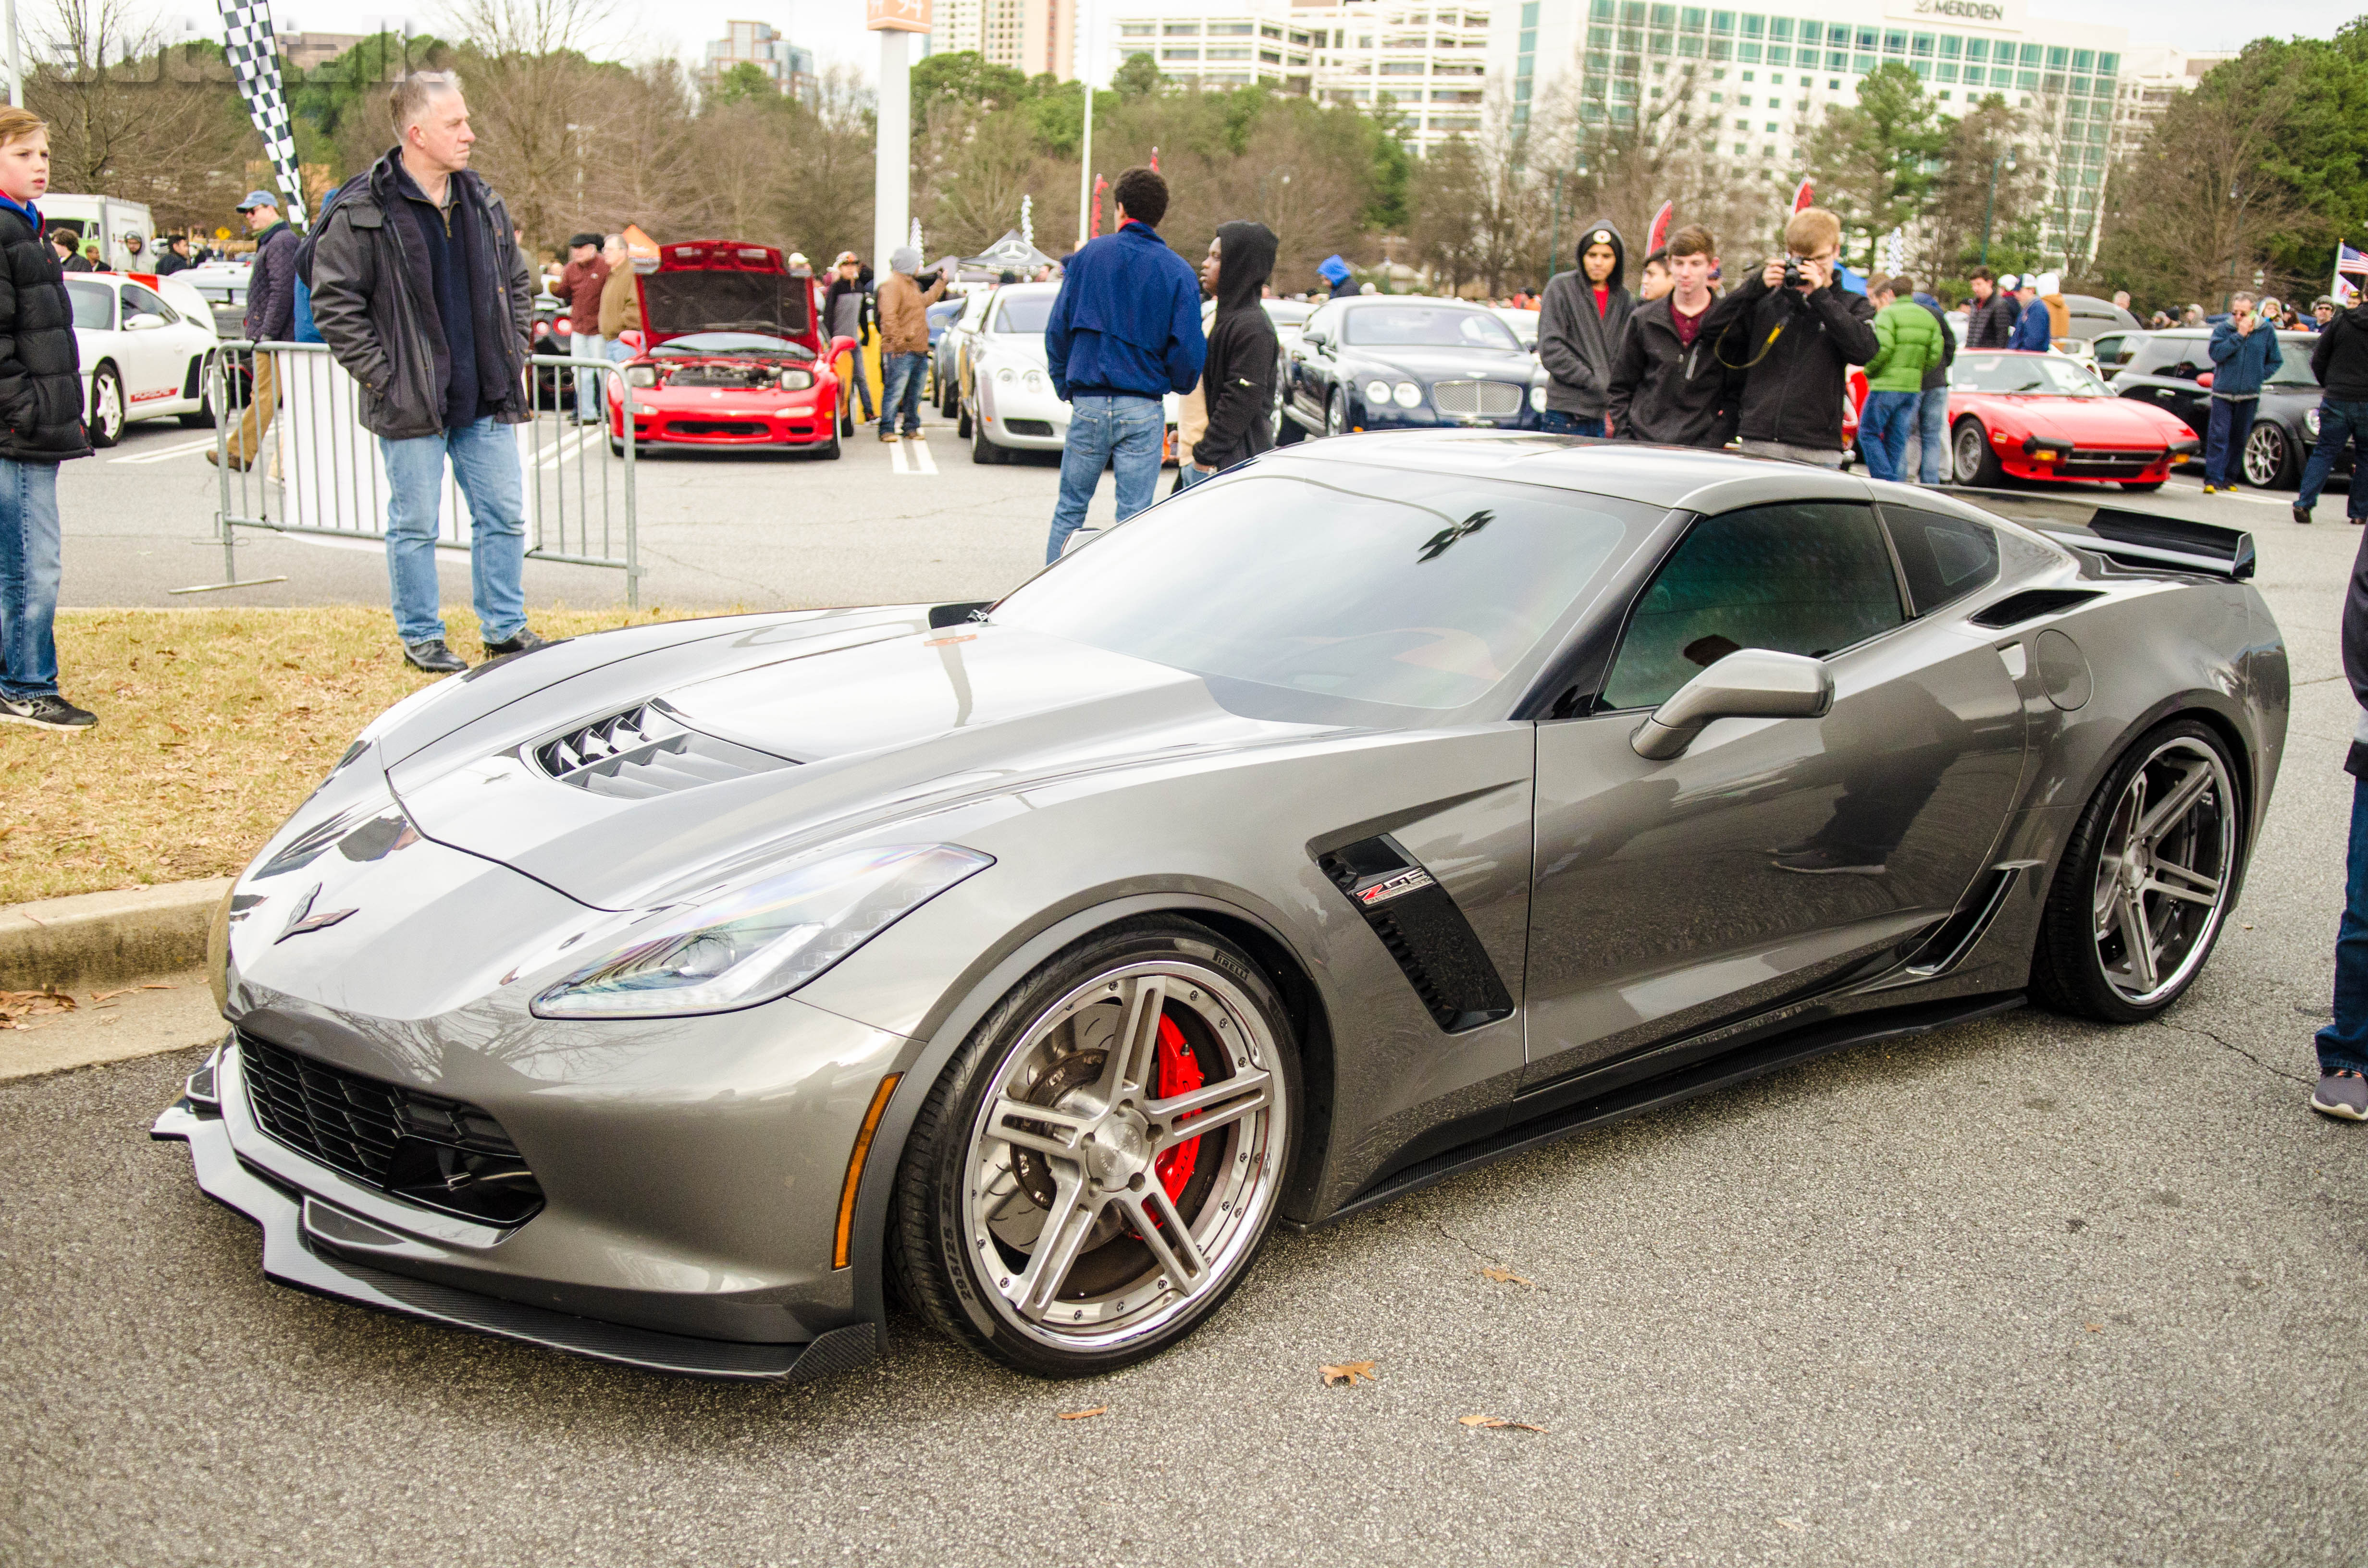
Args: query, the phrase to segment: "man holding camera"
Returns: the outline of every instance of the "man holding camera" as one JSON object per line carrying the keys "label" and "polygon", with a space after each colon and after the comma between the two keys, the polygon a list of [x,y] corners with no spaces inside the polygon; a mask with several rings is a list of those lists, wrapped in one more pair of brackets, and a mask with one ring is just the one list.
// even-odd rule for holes
{"label": "man holding camera", "polygon": [[1748,454],[1781,458],[1838,469],[1843,460],[1842,420],[1849,367],[1871,360],[1881,347],[1873,325],[1874,310],[1867,297],[1843,290],[1835,280],[1840,244],[1840,223],[1831,211],[1811,206],[1793,215],[1784,230],[1787,256],[1772,259],[1718,306],[1713,342],[1721,360],[1741,371],[1740,449]]}

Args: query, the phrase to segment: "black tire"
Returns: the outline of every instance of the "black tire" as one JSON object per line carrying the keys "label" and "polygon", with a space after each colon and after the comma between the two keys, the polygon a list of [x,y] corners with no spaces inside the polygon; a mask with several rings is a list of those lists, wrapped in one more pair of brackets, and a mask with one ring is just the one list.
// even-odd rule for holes
{"label": "black tire", "polygon": [[[930,1090],[916,1119],[898,1169],[886,1248],[892,1282],[936,1330],[1017,1370],[1052,1379],[1095,1376],[1137,1362],[1170,1347],[1213,1314],[1251,1270],[1272,1224],[1297,1147],[1296,1111],[1301,1103],[1297,1043],[1281,996],[1248,955],[1214,931],[1180,916],[1160,915],[1122,922],[1075,943],[1023,978],[978,1025]],[[1215,981],[1231,993],[1224,1011],[1241,1016],[1231,1076],[1257,1062],[1269,1108],[1259,1121],[1244,1117],[1207,1136],[1225,1142],[1194,1159],[1201,1168],[1172,1204],[1187,1227],[1224,1236],[1202,1286],[1169,1306],[1170,1290],[1149,1290],[1140,1332],[1105,1332],[1097,1323],[1065,1330],[1048,1311],[1030,1335],[1011,1319],[1020,1315],[1004,1293],[1028,1257],[979,1232],[975,1247],[967,1237],[966,1199],[974,1199],[973,1150],[995,1145],[984,1130],[988,1101],[1011,1063],[1058,1033],[1046,1020],[1065,1000],[1099,991],[1099,976],[1141,972],[1133,965]],[[1106,1241],[1087,1241],[1053,1289],[1052,1301],[1091,1301],[1092,1283],[1069,1295],[1058,1290],[1114,1248],[1151,1251],[1123,1220]],[[1100,1288],[1132,1297],[1143,1281],[1128,1279],[1129,1256],[1121,1250]],[[1161,1017],[1198,1017],[1181,1004],[1182,983],[1172,981]],[[1199,1058],[1223,1067],[1226,1045],[1195,1045]],[[1235,1182],[1224,1206],[1232,1219],[1215,1212],[1218,1185]],[[1245,1055],[1243,1036],[1255,1030],[1258,1045]],[[1063,1344],[1099,1335],[1107,1344]],[[1168,1267],[1154,1258],[1150,1274]]]}
{"label": "black tire", "polygon": [[985,437],[983,422],[973,421],[965,411],[963,417],[963,434],[968,436],[971,441],[971,455],[974,464],[991,465],[1006,463],[1010,455]]}
{"label": "black tire", "polygon": [[[2055,1011],[2117,1024],[2146,1022],[2175,1004],[2203,968],[2223,926],[2248,856],[2238,765],[2217,731],[2195,720],[2178,720],[2155,728],[2124,751],[2083,811],[2063,852],[2044,906],[2032,969],[2032,997]],[[2120,853],[2123,802],[2141,769],[2154,769],[2169,747],[2172,756],[2216,757],[2220,772],[2194,810],[2216,794],[2221,823],[2215,820],[2213,864],[2217,885],[2208,912],[2190,917],[2194,904],[2165,900],[2156,906],[2194,923],[2181,930],[2179,968],[2158,993],[2134,999],[2116,985],[2107,971],[2104,951],[2107,935],[2099,932],[2099,881],[2108,852],[2123,864],[2135,858]],[[2174,830],[2188,820],[2184,812],[2171,824]]]}
{"label": "black tire", "polygon": [[613,456],[623,458],[625,449],[622,439],[613,435],[608,437],[609,449]]}
{"label": "black tire", "polygon": [[1336,388],[1329,395],[1326,402],[1326,426],[1325,434],[1328,437],[1345,434],[1348,428],[1344,393]]}
{"label": "black tire", "polygon": [[959,439],[973,439],[977,423],[965,404],[958,408],[956,435]]}
{"label": "black tire", "polygon": [[2164,488],[2165,480],[2157,480],[2150,482],[2122,482],[2121,487],[2126,492],[2136,494],[2152,494]]}
{"label": "black tire", "polygon": [[89,403],[85,422],[87,437],[93,449],[108,449],[118,445],[128,424],[128,408],[120,375],[111,362],[103,361],[94,371]]}
{"label": "black tire", "polygon": [[843,450],[842,438],[838,429],[835,426],[826,444],[812,449],[811,456],[815,460],[834,460],[840,458]]}
{"label": "black tire", "polygon": [[1960,420],[1952,429],[1950,473],[1954,483],[1992,489],[2002,484],[2003,472],[1990,443],[1988,432],[1976,417]]}
{"label": "black tire", "polygon": [[838,434],[842,438],[851,437],[855,433],[856,426],[850,403],[842,403],[837,423]]}
{"label": "black tire", "polygon": [[2258,420],[2248,434],[2240,464],[2246,483],[2260,489],[2283,488],[2297,484],[2299,466],[2294,443],[2274,420]]}
{"label": "black tire", "polygon": [[181,413],[177,417],[181,426],[188,428],[211,428],[216,422],[211,398],[212,385],[212,360],[210,355],[199,370],[200,406],[197,411]]}

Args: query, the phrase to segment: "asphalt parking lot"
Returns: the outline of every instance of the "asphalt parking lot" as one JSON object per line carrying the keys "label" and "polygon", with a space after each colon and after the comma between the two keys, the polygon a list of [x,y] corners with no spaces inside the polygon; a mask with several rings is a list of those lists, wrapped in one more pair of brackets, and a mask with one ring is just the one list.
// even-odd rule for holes
{"label": "asphalt parking lot", "polygon": [[[1092,1383],[1046,1386],[992,1369],[899,1317],[879,1363],[791,1391],[664,1380],[396,1319],[265,1284],[254,1227],[197,1193],[184,1148],[145,1138],[196,1051],[0,1084],[0,1561],[11,1563],[613,1563],[1439,1562],[2284,1564],[2359,1562],[2356,1481],[2368,1452],[2352,1363],[2368,1326],[2368,1131],[2308,1115],[2309,1034],[2325,1014],[2350,782],[2339,770],[2356,715],[2336,656],[2341,586],[2359,540],[2330,497],[2310,530],[2285,521],[2283,497],[2174,503],[2258,531],[2263,587],[2286,632],[2297,684],[2285,768],[2236,920],[2192,994],[2159,1024],[2116,1031],[2028,1012],[1825,1061],[1531,1153],[1315,1234],[1278,1236],[1245,1289],[1201,1334],[1161,1359]],[[844,507],[910,506],[870,551],[861,520],[719,523],[829,537],[814,555],[873,598],[958,594],[894,552],[919,540],[964,539],[963,570],[1022,572],[1050,501],[1051,470],[939,468],[974,493],[868,469],[871,446],[842,460]],[[686,511],[713,515],[764,489],[734,471]],[[1325,1389],[1319,1365],[1373,1360],[1375,1381]],[[1546,1428],[1463,1426],[1475,1414]]]}

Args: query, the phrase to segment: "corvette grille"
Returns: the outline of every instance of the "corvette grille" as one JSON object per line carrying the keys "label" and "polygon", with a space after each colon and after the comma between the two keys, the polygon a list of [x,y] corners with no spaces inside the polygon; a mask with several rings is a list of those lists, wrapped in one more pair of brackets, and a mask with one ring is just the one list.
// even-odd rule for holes
{"label": "corvette grille", "polygon": [[683,725],[663,701],[653,700],[579,727],[529,748],[533,761],[547,777],[593,793],[626,799],[643,799],[791,766],[789,760],[704,734]]}
{"label": "corvette grille", "polygon": [[264,1133],[290,1148],[367,1185],[427,1207],[499,1226],[521,1223],[541,1209],[544,1196],[511,1139],[494,1116],[476,1107],[353,1074],[270,1044],[243,1031],[238,1036],[239,1058],[249,1106]]}
{"label": "corvette grille", "polygon": [[1450,415],[1503,417],[1519,414],[1525,396],[1524,389],[1515,384],[1490,381],[1441,381],[1432,385],[1432,398],[1440,413]]}

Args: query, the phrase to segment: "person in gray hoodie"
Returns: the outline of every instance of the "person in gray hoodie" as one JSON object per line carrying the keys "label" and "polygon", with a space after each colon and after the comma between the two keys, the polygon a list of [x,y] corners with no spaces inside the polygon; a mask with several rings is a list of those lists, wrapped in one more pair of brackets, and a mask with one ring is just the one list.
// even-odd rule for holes
{"label": "person in gray hoodie", "polygon": [[1615,226],[1604,220],[1584,229],[1577,246],[1577,269],[1556,274],[1546,285],[1542,302],[1538,354],[1550,378],[1543,427],[1550,431],[1597,437],[1609,434],[1605,420],[1612,369],[1635,302],[1622,285],[1625,244]]}

